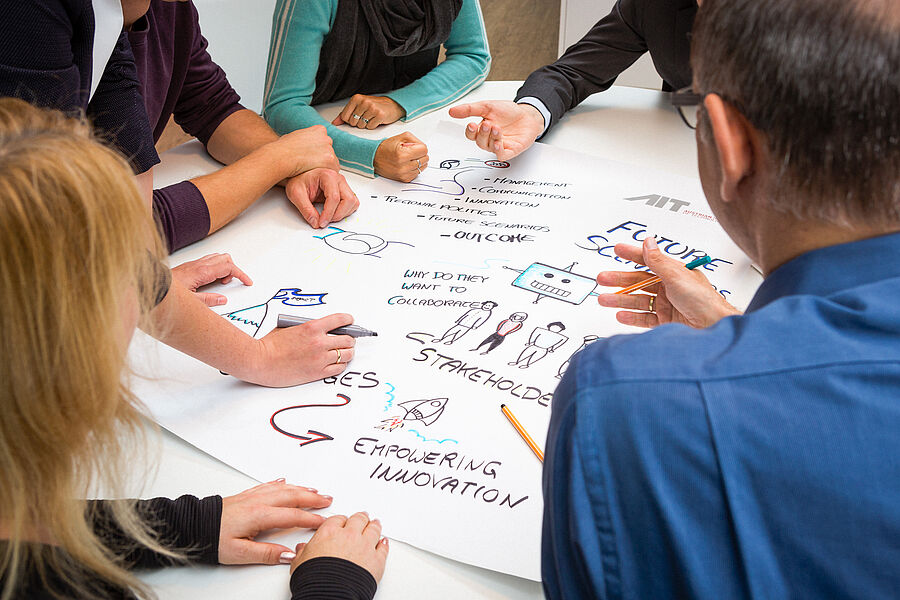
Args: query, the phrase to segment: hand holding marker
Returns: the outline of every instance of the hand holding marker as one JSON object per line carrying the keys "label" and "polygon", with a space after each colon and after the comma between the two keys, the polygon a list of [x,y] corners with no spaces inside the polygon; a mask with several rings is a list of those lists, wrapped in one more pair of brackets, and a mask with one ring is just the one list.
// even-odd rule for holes
{"label": "hand holding marker", "polygon": [[[375,336],[379,335],[375,332],[356,325],[346,325],[327,332],[334,335],[348,335],[355,338],[370,336]],[[294,315],[278,314],[277,328],[284,328],[303,324],[316,319],[311,318],[294,316]]]}
{"label": "hand holding marker", "polygon": [[[661,277],[655,276],[640,282],[629,286],[615,292],[615,294],[629,294],[635,291],[641,290],[658,283],[661,282]],[[709,263],[713,260],[709,255],[705,255],[690,262],[685,265],[687,269],[691,270]]]}

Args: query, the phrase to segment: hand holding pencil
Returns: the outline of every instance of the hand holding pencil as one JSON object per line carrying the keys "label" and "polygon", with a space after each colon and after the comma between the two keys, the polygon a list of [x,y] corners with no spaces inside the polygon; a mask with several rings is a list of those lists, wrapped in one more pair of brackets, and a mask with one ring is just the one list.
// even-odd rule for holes
{"label": "hand holding pencil", "polygon": [[602,306],[624,309],[616,314],[617,320],[623,324],[649,328],[669,322],[681,323],[697,328],[707,327],[727,316],[741,313],[721,296],[704,276],[701,269],[686,270],[684,262],[664,255],[653,238],[647,237],[641,247],[625,244],[616,244],[615,251],[620,258],[649,267],[651,273],[639,271],[606,271],[598,274],[597,281],[601,286],[623,288],[644,282],[656,275],[661,281],[633,293],[606,293],[598,295],[598,303]]}

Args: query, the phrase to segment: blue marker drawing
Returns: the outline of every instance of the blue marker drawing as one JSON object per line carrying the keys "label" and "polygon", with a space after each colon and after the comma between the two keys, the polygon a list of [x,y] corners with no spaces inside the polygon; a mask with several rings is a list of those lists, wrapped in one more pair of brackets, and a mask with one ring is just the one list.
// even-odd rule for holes
{"label": "blue marker drawing", "polygon": [[520,270],[505,266],[503,268],[515,271],[521,274],[512,282],[512,286],[537,294],[534,303],[546,297],[577,305],[581,304],[585,299],[593,293],[597,286],[596,279],[578,274],[572,271],[577,262],[563,269],[536,262],[534,262],[524,270]]}
{"label": "blue marker drawing", "polygon": [[457,159],[449,159],[442,161],[437,169],[433,168],[427,170],[413,181],[405,184],[412,187],[402,188],[402,192],[411,192],[424,191],[451,196],[460,196],[466,194],[466,188],[458,178],[468,172],[480,169],[489,169],[498,165],[491,165],[479,159],[468,158],[464,161],[470,163],[476,163],[477,165],[464,165]]}
{"label": "blue marker drawing", "polygon": [[307,307],[325,304],[324,297],[328,293],[304,294],[300,288],[282,288],[271,298],[267,302],[230,312],[223,315],[253,337],[257,334],[268,313],[269,304],[275,304],[280,303],[286,306],[297,307]]}
{"label": "blue marker drawing", "polygon": [[396,389],[391,383],[385,382],[386,385],[390,386],[390,391],[386,392],[388,399],[384,409],[386,413],[393,405],[394,395],[393,393]]}
{"label": "blue marker drawing", "polygon": [[335,231],[322,236],[313,236],[313,238],[322,240],[330,247],[342,253],[359,255],[372,256],[376,258],[382,258],[377,255],[391,244],[396,244],[414,247],[411,243],[396,241],[388,241],[374,234],[353,232],[329,225],[327,229]]}
{"label": "blue marker drawing", "polygon": [[445,439],[439,440],[435,438],[427,438],[416,431],[417,430],[410,429],[408,431],[414,434],[419,438],[426,442],[433,441],[441,444],[445,442],[459,443],[456,439],[446,438]]}

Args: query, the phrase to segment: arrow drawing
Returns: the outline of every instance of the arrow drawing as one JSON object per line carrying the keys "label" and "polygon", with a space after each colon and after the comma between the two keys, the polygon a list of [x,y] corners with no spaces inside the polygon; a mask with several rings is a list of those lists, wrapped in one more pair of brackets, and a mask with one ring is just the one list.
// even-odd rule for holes
{"label": "arrow drawing", "polygon": [[328,403],[324,404],[317,403],[313,404],[304,404],[292,406],[280,409],[273,414],[270,419],[270,424],[275,430],[284,435],[300,441],[300,446],[322,441],[333,440],[333,437],[325,433],[309,429],[305,434],[292,433],[280,427],[276,423],[276,417],[280,414],[284,412],[296,409],[319,407],[339,407],[348,404],[351,400],[348,396],[339,393],[335,396],[342,402],[333,404]]}

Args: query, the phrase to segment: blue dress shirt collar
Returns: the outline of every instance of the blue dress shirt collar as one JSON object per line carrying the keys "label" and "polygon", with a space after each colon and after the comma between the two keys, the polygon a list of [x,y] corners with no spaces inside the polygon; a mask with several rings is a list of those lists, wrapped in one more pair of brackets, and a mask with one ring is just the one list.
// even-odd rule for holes
{"label": "blue dress shirt collar", "polygon": [[748,313],[759,309],[779,298],[796,294],[827,296],[845,289],[892,277],[900,277],[900,233],[894,233],[842,244],[825,247],[805,253],[779,267],[767,277],[755,294],[747,309]]}

